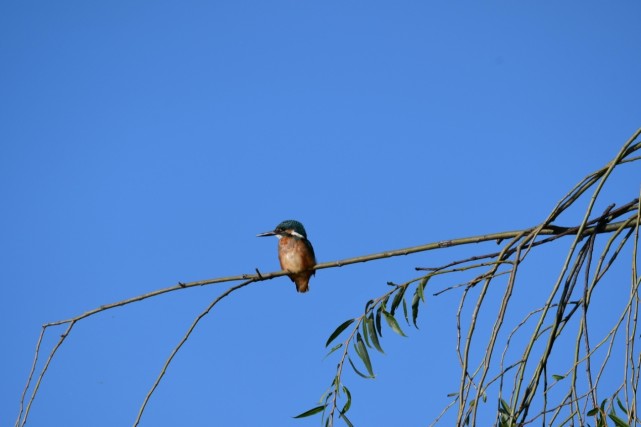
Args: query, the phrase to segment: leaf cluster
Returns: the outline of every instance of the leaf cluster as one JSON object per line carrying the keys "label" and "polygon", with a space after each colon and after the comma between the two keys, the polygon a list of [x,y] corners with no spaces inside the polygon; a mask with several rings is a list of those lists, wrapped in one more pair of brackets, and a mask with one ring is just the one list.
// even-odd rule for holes
{"label": "leaf cluster", "polygon": [[[361,316],[344,321],[331,333],[325,344],[327,349],[341,336],[345,339],[331,347],[326,357],[342,349],[342,353],[337,365],[336,373],[329,388],[320,399],[320,404],[294,417],[301,418],[321,414],[326,427],[332,426],[335,412],[349,426],[353,425],[346,415],[351,406],[352,398],[348,388],[343,383],[343,369],[346,360],[356,375],[366,379],[374,379],[375,377],[370,350],[375,350],[380,353],[385,354],[380,340],[383,336],[384,324],[395,333],[403,337],[407,336],[400,325],[399,320],[418,329],[417,319],[420,305],[425,302],[425,288],[429,279],[435,273],[431,273],[399,285],[388,282],[392,289],[380,297],[368,301]],[[338,409],[339,398],[345,401],[341,409]],[[411,300],[407,297],[409,288],[413,289]]]}

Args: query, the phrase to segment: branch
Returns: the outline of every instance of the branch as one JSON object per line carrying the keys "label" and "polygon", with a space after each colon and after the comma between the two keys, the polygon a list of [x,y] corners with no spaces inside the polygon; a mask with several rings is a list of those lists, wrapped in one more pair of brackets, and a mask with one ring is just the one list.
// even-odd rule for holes
{"label": "branch", "polygon": [[[44,324],[40,339],[36,348],[33,365],[25,386],[20,404],[19,416],[15,426],[25,425],[28,414],[43,378],[56,352],[69,335],[72,326],[77,322],[83,319],[114,308],[123,306],[167,293],[195,287],[238,281],[244,281],[243,286],[256,282],[264,281],[287,275],[287,271],[278,271],[264,274],[257,270],[257,274],[244,274],[184,283],[180,282],[176,285],[98,307],[71,318],[56,321]],[[513,238],[534,232],[536,227],[523,230],[509,231],[441,241],[437,242],[335,261],[320,263],[312,268],[315,270],[340,267],[358,263],[428,251],[443,248]],[[38,377],[26,409],[23,414],[24,401],[34,375],[40,349],[40,343],[47,328],[70,323],[70,326],[50,353],[46,362]],[[596,225],[585,227],[581,232],[582,237],[591,235],[595,233],[608,233],[623,228],[631,228],[635,226],[634,221],[627,220],[600,226],[603,218],[598,218],[590,223],[596,222]],[[576,235],[581,227],[567,227],[549,226],[540,230],[538,234],[550,236],[557,238],[570,235]],[[639,200],[635,200],[608,214],[613,217],[618,216],[633,210]]]}

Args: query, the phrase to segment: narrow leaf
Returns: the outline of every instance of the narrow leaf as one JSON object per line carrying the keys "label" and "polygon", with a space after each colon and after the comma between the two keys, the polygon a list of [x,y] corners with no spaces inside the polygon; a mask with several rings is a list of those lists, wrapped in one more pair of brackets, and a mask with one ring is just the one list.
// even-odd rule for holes
{"label": "narrow leaf", "polygon": [[388,295],[384,297],[381,302],[380,305],[382,307],[383,311],[387,311],[386,305],[389,299],[389,295]]}
{"label": "narrow leaf", "polygon": [[355,344],[355,348],[357,353],[362,360],[369,374],[372,379],[374,376],[370,358],[366,347],[363,341],[362,337],[360,333],[357,334],[357,339]]}
{"label": "narrow leaf", "polygon": [[342,410],[341,409],[341,414],[347,413],[351,406],[351,394],[349,390],[346,386],[343,385],[342,388],[346,395],[347,400]]}
{"label": "narrow leaf", "polygon": [[587,412],[587,416],[592,416],[596,415],[599,411],[600,409],[597,407],[594,408]]}
{"label": "narrow leaf", "polygon": [[331,348],[333,349],[331,349],[325,356],[325,358],[326,358],[334,352],[339,349],[343,346],[343,343],[340,343]]}
{"label": "narrow leaf", "polygon": [[334,392],[328,390],[327,392],[322,395],[319,401],[319,403],[323,403],[324,401],[325,407],[333,395]]}
{"label": "narrow leaf", "polygon": [[629,424],[625,421],[619,417],[613,412],[611,412],[608,416],[612,419],[617,427],[629,427]]}
{"label": "narrow leaf", "polygon": [[617,403],[621,410],[627,415],[628,415],[628,411],[627,410],[622,403],[619,397],[617,397]]}
{"label": "narrow leaf", "polygon": [[354,427],[350,420],[349,420],[343,412],[339,412],[340,416],[344,421],[348,427]]}
{"label": "narrow leaf", "polygon": [[373,345],[379,352],[384,353],[384,352],[379,342],[377,333],[375,329],[375,324],[373,319],[371,318],[367,318],[366,321],[367,329],[369,336],[370,339]]}
{"label": "narrow leaf", "polygon": [[377,308],[375,323],[377,331],[380,337],[382,337],[381,316],[382,310],[382,306],[379,306],[378,310]]}
{"label": "narrow leaf", "polygon": [[336,330],[331,334],[326,343],[326,347],[328,347],[330,343],[344,331],[347,327],[353,323],[355,319],[349,319],[336,328]]}
{"label": "narrow leaf", "polygon": [[418,329],[417,323],[417,319],[419,310],[420,300],[421,300],[417,292],[416,291],[413,297],[411,305],[412,313],[412,318],[414,326]]}
{"label": "narrow leaf", "polygon": [[408,317],[408,313],[406,301],[404,298],[402,302],[404,317],[408,326],[410,326],[409,320]]}
{"label": "narrow leaf", "polygon": [[358,370],[353,362],[349,356],[348,359],[348,360],[351,366],[355,372],[356,373],[360,376],[367,379],[373,378],[364,374]]}
{"label": "narrow leaf", "polygon": [[385,311],[383,311],[383,313],[388,324],[393,331],[402,336],[406,337],[406,336],[401,329],[396,320],[391,314]]}
{"label": "narrow leaf", "polygon": [[421,301],[425,302],[424,291],[424,289],[427,283],[428,279],[428,277],[424,277],[419,283],[417,287],[416,291],[419,296],[421,300]]}
{"label": "narrow leaf", "polygon": [[302,418],[311,416],[321,412],[325,410],[325,406],[324,405],[320,405],[298,415],[293,417],[294,418]]}
{"label": "narrow leaf", "polygon": [[369,341],[367,329],[367,318],[366,318],[361,322],[361,326],[362,334],[363,335],[366,346],[371,348],[372,347]]}
{"label": "narrow leaf", "polygon": [[553,379],[554,379],[558,381],[559,381],[565,378],[565,376],[563,375],[558,375],[554,374],[556,375],[552,375]]}
{"label": "narrow leaf", "polygon": [[371,299],[366,303],[365,310],[364,312],[367,313],[370,307],[370,305],[375,301]]}
{"label": "narrow leaf", "polygon": [[509,406],[507,402],[503,399],[500,399],[500,403],[499,412],[509,415],[511,415],[511,411]]}
{"label": "narrow leaf", "polygon": [[399,287],[397,292],[392,302],[390,309],[390,312],[393,316],[395,313],[395,311],[403,299],[405,291],[407,288],[407,286],[401,286],[403,287]]}
{"label": "narrow leaf", "polygon": [[377,334],[376,327],[375,319],[374,316],[374,312],[371,312],[368,317],[369,326],[371,326],[375,334]]}
{"label": "narrow leaf", "polygon": [[339,377],[337,374],[333,379],[333,380],[330,386],[331,387],[333,388],[338,385],[339,381]]}

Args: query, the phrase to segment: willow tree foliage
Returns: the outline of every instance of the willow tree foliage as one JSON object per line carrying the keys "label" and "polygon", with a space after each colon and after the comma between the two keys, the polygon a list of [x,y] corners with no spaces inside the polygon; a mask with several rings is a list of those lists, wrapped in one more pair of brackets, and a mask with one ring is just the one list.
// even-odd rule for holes
{"label": "willow tree foliage", "polygon": [[[347,382],[374,378],[376,354],[384,351],[383,330],[405,336],[406,329],[417,327],[420,312],[428,300],[438,299],[443,293],[457,293],[459,300],[456,316],[456,351],[459,368],[458,390],[450,393],[450,403],[432,419],[432,425],[456,421],[456,425],[608,425],[625,426],[637,424],[637,393],[641,368],[641,357],[636,340],[639,303],[638,245],[641,220],[639,194],[631,194],[624,200],[603,200],[603,190],[617,169],[636,166],[641,146],[639,129],[606,166],[587,176],[568,192],[539,224],[531,228],[439,242],[316,265],[315,269],[332,268],[397,256],[489,241],[496,241],[496,250],[462,259],[454,259],[444,265],[417,267],[414,279],[401,283],[388,283],[387,293],[370,297],[348,320],[337,319],[338,326],[325,342],[329,357],[336,361],[336,371],[318,403],[296,417],[318,416],[325,427],[341,423],[350,426],[349,411],[356,399],[350,392]],[[16,426],[25,426],[33,402],[53,358],[76,324],[95,314],[170,292],[221,282],[238,282],[220,295],[196,318],[169,356],[143,401],[134,425],[138,425],[147,405],[174,358],[201,320],[223,299],[244,286],[288,274],[284,272],[265,274],[257,273],[185,283],[96,308],[75,317],[45,324],[36,347],[36,356],[22,396]],[[507,314],[510,307],[519,303],[515,290],[523,280],[524,266],[543,261],[531,258],[556,244],[566,245],[562,256],[534,267],[554,272],[556,279],[537,283],[541,297],[527,302],[532,309],[516,318]],[[629,264],[629,278],[616,310],[603,310],[604,301],[593,297],[596,291],[608,285],[608,272],[616,264]],[[66,324],[66,329],[37,372],[40,345],[49,328]],[[621,382],[615,389],[601,387],[605,372],[615,373]],[[500,301],[489,300],[488,294],[499,289]],[[438,288],[444,277],[450,285]],[[479,322],[481,314],[491,322]],[[595,206],[608,206],[597,212]],[[562,214],[565,224],[557,223]],[[568,218],[574,218],[574,223],[567,225]]]}

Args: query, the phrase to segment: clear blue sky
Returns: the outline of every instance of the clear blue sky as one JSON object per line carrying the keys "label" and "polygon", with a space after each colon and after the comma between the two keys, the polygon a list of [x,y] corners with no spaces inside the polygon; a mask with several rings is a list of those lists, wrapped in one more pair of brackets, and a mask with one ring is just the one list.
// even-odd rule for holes
{"label": "clear blue sky", "polygon": [[[299,1],[175,2],[4,2],[0,4],[0,224],[3,295],[0,299],[0,328],[3,338],[0,390],[0,425],[13,425],[41,325],[172,284],[237,274],[278,270],[275,240],[255,238],[288,217],[303,221],[321,262],[447,239],[537,225],[579,179],[606,163],[640,124],[641,31],[639,2],[495,2],[491,4],[436,2],[303,2]],[[323,359],[325,340],[338,324],[361,313],[366,301],[387,291],[386,281],[400,282],[416,277],[415,266],[433,266],[483,250],[471,247],[321,271],[312,280],[309,294],[299,295],[287,278],[255,284],[234,294],[204,319],[177,357],[150,403],[141,425],[316,426],[319,419],[295,420],[291,417],[313,406],[332,379],[336,358]],[[217,285],[167,295],[96,316],[78,324],[54,360],[29,417],[31,426],[129,426],[162,364],[194,318],[227,285]],[[383,343],[387,354],[372,356],[377,379],[368,382],[347,371],[346,381],[354,397],[352,418],[357,426],[429,424],[457,388],[453,324],[459,293],[429,299],[419,320],[422,327],[401,338],[386,332]],[[634,165],[602,203],[626,203],[638,193],[639,171]],[[46,354],[63,329],[52,331],[42,345]]]}

